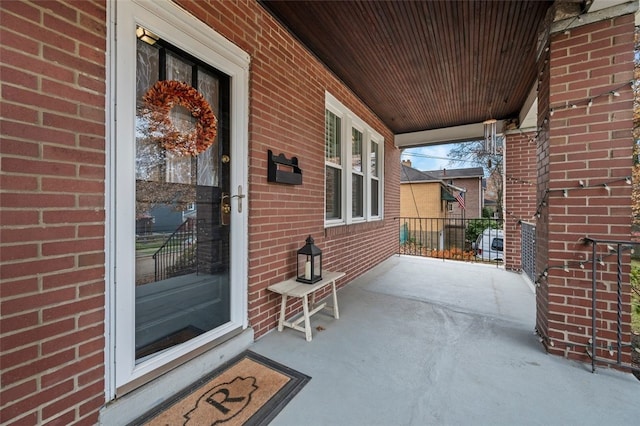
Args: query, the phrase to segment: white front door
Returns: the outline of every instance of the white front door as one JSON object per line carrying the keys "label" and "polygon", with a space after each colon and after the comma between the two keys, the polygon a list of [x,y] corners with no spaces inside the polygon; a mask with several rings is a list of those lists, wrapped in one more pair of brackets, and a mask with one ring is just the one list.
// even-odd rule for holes
{"label": "white front door", "polygon": [[115,38],[111,51],[115,53],[114,97],[112,108],[114,116],[110,188],[111,244],[109,252],[113,358],[111,396],[130,390],[186,360],[202,349],[247,326],[247,163],[247,98],[248,56],[203,24],[169,2],[141,2],[116,2]]}

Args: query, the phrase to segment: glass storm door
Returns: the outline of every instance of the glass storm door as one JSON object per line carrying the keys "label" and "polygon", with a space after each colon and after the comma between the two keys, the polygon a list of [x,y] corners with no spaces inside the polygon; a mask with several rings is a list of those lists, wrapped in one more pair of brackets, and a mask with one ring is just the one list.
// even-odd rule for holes
{"label": "glass storm door", "polygon": [[[229,77],[162,41],[148,38],[137,41],[136,92],[135,187],[135,255],[135,355],[136,363],[216,328],[230,321],[229,231],[230,227],[229,168],[229,112]],[[218,120],[215,137],[207,139],[201,135],[212,129],[195,116],[208,107]],[[167,104],[167,99],[175,95],[179,101]],[[188,143],[198,141],[198,150]]]}

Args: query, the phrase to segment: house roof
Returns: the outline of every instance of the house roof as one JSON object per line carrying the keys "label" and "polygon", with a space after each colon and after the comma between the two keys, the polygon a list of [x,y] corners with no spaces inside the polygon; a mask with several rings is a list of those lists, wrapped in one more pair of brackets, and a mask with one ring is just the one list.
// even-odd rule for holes
{"label": "house roof", "polygon": [[401,183],[407,183],[430,182],[436,182],[443,183],[441,179],[433,176],[428,172],[424,172],[402,164],[401,167]]}
{"label": "house roof", "polygon": [[463,191],[463,188],[458,188],[453,185],[448,184],[440,179],[434,177],[427,172],[420,171],[411,167],[402,164],[401,184],[404,183],[408,184],[419,183],[435,183],[440,184],[441,194],[441,200],[452,202],[456,201],[456,198],[451,194],[451,190]]}
{"label": "house roof", "polygon": [[437,170],[425,171],[421,172],[431,176],[437,179],[452,179],[484,177],[484,169],[481,167],[474,167],[472,168],[450,169]]}
{"label": "house roof", "polygon": [[464,191],[465,189],[446,183],[444,179],[477,178],[482,178],[484,171],[481,167],[460,169],[441,170],[427,171],[421,171],[401,163],[401,183],[428,183],[430,182],[439,183],[448,190]]}

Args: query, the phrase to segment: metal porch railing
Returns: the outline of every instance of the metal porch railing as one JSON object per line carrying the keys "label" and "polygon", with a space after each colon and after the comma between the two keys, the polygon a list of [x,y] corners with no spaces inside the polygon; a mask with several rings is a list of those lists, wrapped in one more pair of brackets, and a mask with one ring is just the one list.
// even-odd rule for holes
{"label": "metal porch railing", "polygon": [[[604,240],[585,238],[586,242],[592,246],[591,259],[592,296],[591,313],[592,317],[590,347],[587,352],[592,362],[592,372],[595,372],[597,363],[602,363],[640,372],[640,365],[626,362],[623,359],[624,352],[634,350],[630,337],[630,333],[623,333],[623,316],[625,311],[629,313],[633,306],[625,306],[624,303],[632,303],[623,299],[623,287],[630,284],[634,274],[633,267],[629,268],[632,258],[637,255],[638,243],[630,241]],[[599,300],[598,286],[615,290],[615,318],[604,318],[606,314],[602,306],[612,307],[611,300]],[[613,261],[615,264],[615,282],[597,278],[611,273]],[[615,332],[611,333],[611,322],[615,323]],[[640,291],[632,285],[631,293]],[[606,332],[607,336],[598,336]],[[616,338],[610,339],[611,334]],[[629,338],[625,343],[625,336]],[[640,293],[635,295],[640,298]]]}
{"label": "metal porch railing", "polygon": [[[503,250],[504,244],[503,229],[503,223],[502,219],[480,218],[471,219],[453,218],[432,218],[398,217],[400,239],[399,240],[398,254],[403,254],[456,260],[473,261],[500,262],[504,261]],[[485,234],[483,244],[478,237]]]}
{"label": "metal porch railing", "polygon": [[536,228],[535,224],[525,222],[521,222],[521,261],[522,269],[532,282],[536,282]]}
{"label": "metal porch railing", "polygon": [[195,272],[197,267],[197,259],[196,252],[197,248],[195,220],[189,218],[182,223],[153,255],[155,267],[155,281],[163,280],[172,277],[189,273]]}

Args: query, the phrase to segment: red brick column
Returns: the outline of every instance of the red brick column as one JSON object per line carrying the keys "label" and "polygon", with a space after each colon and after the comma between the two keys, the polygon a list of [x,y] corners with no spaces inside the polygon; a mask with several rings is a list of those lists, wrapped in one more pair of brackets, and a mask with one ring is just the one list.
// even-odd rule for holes
{"label": "red brick column", "polygon": [[521,221],[536,222],[532,219],[536,210],[536,149],[535,132],[513,132],[506,134],[506,148],[504,158],[505,166],[505,189],[504,200],[506,213],[504,225],[505,233],[505,268],[511,270],[518,271],[522,270],[521,253]]}
{"label": "red brick column", "polygon": [[[539,110],[537,211],[539,215],[537,230],[538,267],[537,328],[549,352],[587,361],[586,351],[591,337],[591,247],[581,240],[585,236],[604,239],[629,240],[631,229],[631,187],[624,179],[632,174],[632,93],[634,16],[628,15],[589,24],[550,36],[549,50],[540,60]],[[602,266],[598,264],[598,308],[597,313],[598,347],[607,347],[615,336],[616,265],[613,257],[607,260],[606,255]],[[630,291],[628,285],[623,289],[624,314],[622,329],[625,340],[630,339]],[[623,281],[628,282],[629,264],[623,265]],[[599,350],[599,356],[608,356],[608,350]],[[625,353],[624,360],[629,363],[629,353]]]}

